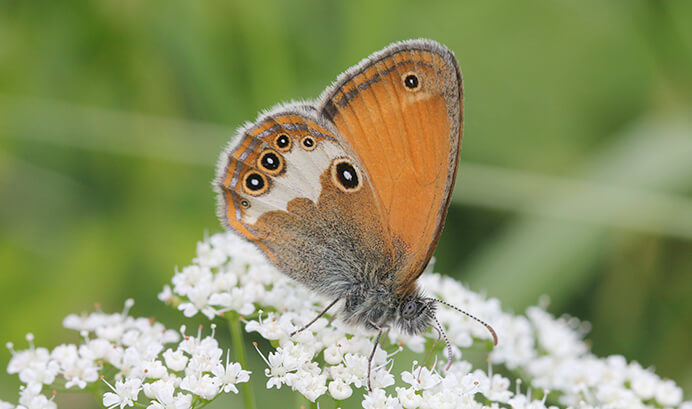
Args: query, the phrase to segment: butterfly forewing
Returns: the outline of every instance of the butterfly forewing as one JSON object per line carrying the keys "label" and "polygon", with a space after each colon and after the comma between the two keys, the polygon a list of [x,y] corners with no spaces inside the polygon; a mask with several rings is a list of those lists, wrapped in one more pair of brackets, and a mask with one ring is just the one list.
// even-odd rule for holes
{"label": "butterfly forewing", "polygon": [[374,192],[394,241],[402,244],[404,253],[400,271],[395,272],[402,292],[413,291],[415,282],[432,255],[444,221],[457,166],[462,126],[462,83],[460,71],[452,52],[436,43],[423,40],[415,40],[393,45],[371,56],[339,77],[336,84],[324,93],[317,109],[333,123],[338,133],[356,153],[371,181]]}

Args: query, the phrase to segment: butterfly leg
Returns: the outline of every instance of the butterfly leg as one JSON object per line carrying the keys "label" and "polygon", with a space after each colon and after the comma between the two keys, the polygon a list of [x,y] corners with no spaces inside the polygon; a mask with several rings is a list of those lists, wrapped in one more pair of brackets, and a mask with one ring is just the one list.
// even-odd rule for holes
{"label": "butterfly leg", "polygon": [[301,328],[295,331],[290,334],[291,337],[300,332],[301,332],[306,329],[314,323],[325,314],[328,313],[326,312],[337,303],[341,297],[339,297],[332,302],[321,312],[312,320]]}
{"label": "butterfly leg", "polygon": [[373,359],[382,334],[384,330],[373,321],[368,321],[374,328],[378,330],[378,333],[371,353],[368,360],[368,374],[367,372],[368,388],[369,392],[372,392],[371,381],[371,373],[372,361]]}
{"label": "butterfly leg", "polygon": [[[421,377],[422,370],[430,356],[439,342],[442,338],[442,333],[437,327],[433,326],[432,327],[438,333],[438,337],[437,339],[431,348],[427,352],[423,362],[420,367],[417,379],[420,380],[420,375]],[[450,351],[450,355],[451,357],[451,353]]]}

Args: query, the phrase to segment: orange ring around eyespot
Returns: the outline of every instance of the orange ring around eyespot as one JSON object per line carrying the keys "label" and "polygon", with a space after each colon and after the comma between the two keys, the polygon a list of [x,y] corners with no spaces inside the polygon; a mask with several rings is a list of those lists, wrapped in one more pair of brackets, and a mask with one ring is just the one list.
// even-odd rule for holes
{"label": "orange ring around eyespot", "polygon": [[[362,174],[358,168],[349,158],[341,157],[333,160],[331,166],[331,179],[333,184],[340,190],[346,193],[353,193],[359,191],[363,185],[363,181]],[[356,185],[354,186],[348,186],[346,185],[352,181],[347,179],[342,179],[338,173],[340,165],[346,167],[340,171],[347,171],[350,173],[351,168],[355,174],[350,177],[355,177]]]}
{"label": "orange ring around eyespot", "polygon": [[[292,147],[293,141],[291,137],[291,136],[286,133],[281,133],[275,136],[272,144],[278,151],[283,152],[289,152]],[[287,145],[283,147],[280,146],[278,141],[281,137],[285,137],[287,141]]]}
{"label": "orange ring around eyespot", "polygon": [[[300,143],[301,147],[307,151],[313,151],[317,146],[317,141],[313,136],[309,135],[306,135],[301,138]],[[312,141],[312,146],[306,146],[306,141]]]}
{"label": "orange ring around eyespot", "polygon": [[[266,192],[269,188],[269,182],[266,176],[263,174],[254,170],[250,170],[244,175],[242,179],[242,188],[244,192],[252,196],[258,196]],[[251,177],[255,180],[259,180],[258,188],[254,190],[248,186],[248,184],[252,185],[252,182],[248,182]]]}
{"label": "orange ring around eyespot", "polygon": [[[401,77],[402,82],[406,91],[411,92],[418,92],[422,87],[422,81],[419,74],[415,72],[411,71],[404,73]],[[409,76],[413,76],[415,80],[416,84],[415,87],[411,88],[406,84],[406,82],[409,78]]]}
{"label": "orange ring around eyespot", "polygon": [[[273,149],[267,148],[262,151],[258,156],[256,164],[258,169],[267,174],[274,176],[280,174],[285,168],[285,163],[283,158],[281,154]],[[272,168],[265,166],[269,163],[265,164],[263,161],[266,155],[273,155],[276,159],[277,163],[276,168],[272,169]]]}

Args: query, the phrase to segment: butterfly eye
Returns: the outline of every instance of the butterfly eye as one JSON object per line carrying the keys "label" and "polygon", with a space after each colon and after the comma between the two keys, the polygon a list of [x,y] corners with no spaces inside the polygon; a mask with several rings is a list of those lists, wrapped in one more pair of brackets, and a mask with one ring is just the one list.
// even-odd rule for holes
{"label": "butterfly eye", "polygon": [[361,188],[362,184],[360,173],[357,169],[351,162],[351,161],[345,158],[335,160],[332,166],[331,177],[332,175],[332,181],[338,188],[344,192],[349,193],[358,191]]}
{"label": "butterfly eye", "polygon": [[410,319],[414,317],[416,315],[418,308],[416,301],[412,300],[408,300],[403,306],[401,311],[402,317],[406,319]]}
{"label": "butterfly eye", "polygon": [[291,149],[292,141],[290,137],[286,134],[280,134],[275,138],[274,143],[275,146],[279,151],[284,152],[288,151]]}
{"label": "butterfly eye", "polygon": [[304,136],[301,140],[301,144],[304,149],[308,151],[311,151],[315,149],[317,144],[315,140],[315,139],[310,136]]}
{"label": "butterfly eye", "polygon": [[264,149],[259,156],[257,161],[257,165],[258,169],[270,175],[277,175],[284,170],[284,161],[280,154],[272,149]]}
{"label": "butterfly eye", "polygon": [[243,181],[243,188],[245,191],[247,193],[254,196],[260,195],[268,190],[268,182],[265,176],[258,172],[254,171],[250,171],[244,176]]}
{"label": "butterfly eye", "polygon": [[410,91],[415,91],[419,89],[420,88],[420,84],[418,76],[414,73],[410,72],[408,73],[407,73],[402,76],[405,87]]}

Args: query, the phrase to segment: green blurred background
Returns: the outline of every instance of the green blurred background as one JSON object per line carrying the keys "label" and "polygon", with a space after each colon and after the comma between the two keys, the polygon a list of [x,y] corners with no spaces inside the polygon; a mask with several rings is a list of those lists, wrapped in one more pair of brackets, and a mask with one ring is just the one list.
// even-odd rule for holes
{"label": "green blurred background", "polygon": [[[597,355],[621,354],[652,367],[692,392],[692,51],[692,1],[583,1],[479,2],[347,1],[276,2],[95,0],[90,2],[0,1],[0,339],[24,348],[23,334],[34,331],[38,344],[48,346],[77,341],[77,334],[61,329],[61,319],[69,313],[92,310],[97,302],[107,311],[119,311],[128,296],[137,299],[133,315],[153,316],[172,327],[191,322],[155,298],[176,267],[189,264],[199,239],[220,230],[210,184],[217,155],[237,126],[278,101],[316,97],[343,70],[392,41],[429,36],[455,50],[464,74],[466,117],[460,172],[446,227],[437,252],[437,269],[499,299],[508,310],[520,312],[547,293],[552,314],[571,314],[593,323],[589,338]],[[0,372],[0,399],[16,401],[17,378]],[[67,397],[63,407],[95,407],[94,398]],[[287,393],[285,389],[260,395],[260,408]],[[251,352],[258,393],[262,388],[262,365]],[[3,347],[0,358],[3,368],[11,356]]]}

